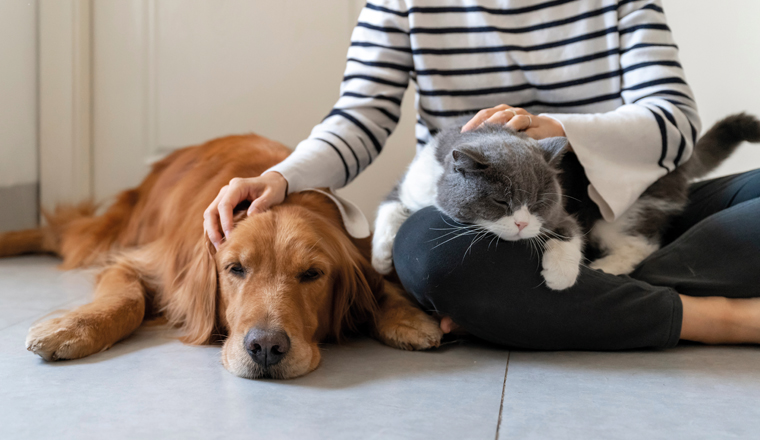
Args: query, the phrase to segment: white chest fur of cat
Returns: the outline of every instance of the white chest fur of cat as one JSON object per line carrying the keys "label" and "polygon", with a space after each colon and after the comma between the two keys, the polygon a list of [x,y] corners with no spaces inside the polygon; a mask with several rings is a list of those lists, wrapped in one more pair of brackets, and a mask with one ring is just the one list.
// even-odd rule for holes
{"label": "white chest fur of cat", "polygon": [[[654,183],[626,213],[614,222],[607,222],[599,217],[590,231],[582,231],[575,217],[565,211],[562,190],[558,180],[560,160],[567,150],[566,138],[551,138],[538,141],[500,126],[487,125],[465,133],[454,127],[443,130],[426,146],[419,151],[399,185],[379,207],[375,224],[371,264],[383,275],[393,270],[393,242],[400,227],[407,218],[420,209],[433,206],[457,222],[463,236],[487,231],[506,241],[533,240],[543,248],[541,273],[550,289],[563,290],[574,285],[580,272],[586,237],[602,252],[602,257],[590,264],[590,268],[617,275],[630,273],[644,259],[659,248],[661,237],[671,219],[682,211],[687,202],[688,180],[707,174],[728,157],[742,141],[760,142],[760,121],[751,115],[737,114],[718,122],[698,141],[690,160]],[[594,205],[586,208],[599,212]]]}

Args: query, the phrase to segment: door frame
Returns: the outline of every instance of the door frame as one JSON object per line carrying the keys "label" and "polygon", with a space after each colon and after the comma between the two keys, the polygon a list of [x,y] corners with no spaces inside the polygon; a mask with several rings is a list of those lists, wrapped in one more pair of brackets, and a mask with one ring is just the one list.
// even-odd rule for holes
{"label": "door frame", "polygon": [[93,193],[92,149],[92,65],[91,61],[92,45],[92,0],[39,0],[38,19],[38,42],[39,135],[40,204],[42,208],[51,209],[58,203],[73,203],[91,198]]}

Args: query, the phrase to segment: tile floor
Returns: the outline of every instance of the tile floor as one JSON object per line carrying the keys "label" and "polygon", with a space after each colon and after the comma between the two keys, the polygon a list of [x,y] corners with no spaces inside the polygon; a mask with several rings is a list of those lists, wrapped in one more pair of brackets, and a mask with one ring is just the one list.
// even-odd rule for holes
{"label": "tile floor", "polygon": [[24,338],[31,323],[53,312],[87,302],[91,295],[92,273],[56,271],[53,257],[25,257],[0,261],[0,439],[56,438],[61,439],[178,438],[367,439],[760,439],[760,348],[684,346],[671,350],[615,353],[509,351],[471,340],[456,342],[433,352],[402,352],[368,339],[358,339],[341,346],[325,345],[322,365],[311,375],[291,381],[254,381],[237,378],[226,372],[218,361],[219,347],[188,347],[174,340],[169,329],[148,326],[108,351],[81,360],[47,363],[24,349]]}

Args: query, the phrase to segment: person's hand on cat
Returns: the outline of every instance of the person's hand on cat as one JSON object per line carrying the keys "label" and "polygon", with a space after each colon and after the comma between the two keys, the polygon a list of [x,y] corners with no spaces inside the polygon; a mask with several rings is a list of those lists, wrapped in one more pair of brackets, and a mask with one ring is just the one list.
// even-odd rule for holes
{"label": "person's hand on cat", "polygon": [[554,119],[549,117],[530,114],[522,108],[514,107],[504,104],[492,108],[481,110],[466,124],[462,127],[462,133],[476,128],[485,123],[503,125],[514,130],[523,132],[532,138],[538,140],[553,137],[566,137],[564,129],[560,123]]}

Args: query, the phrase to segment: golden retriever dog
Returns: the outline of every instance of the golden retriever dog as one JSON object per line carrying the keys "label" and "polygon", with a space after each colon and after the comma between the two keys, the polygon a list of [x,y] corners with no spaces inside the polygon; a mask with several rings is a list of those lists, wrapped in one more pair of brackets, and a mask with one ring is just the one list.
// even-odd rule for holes
{"label": "golden retriever dog", "polygon": [[232,373],[245,378],[294,378],[316,369],[321,359],[318,343],[364,327],[385,344],[404,349],[427,349],[439,345],[442,334],[437,321],[416,307],[397,286],[381,277],[369,264],[370,239],[354,240],[346,232],[339,210],[330,198],[315,191],[289,195],[283,204],[255,216],[236,215],[236,227],[216,252],[203,231],[203,212],[224,185],[235,177],[255,176],[284,159],[291,151],[279,143],[254,135],[223,137],[198,146],[180,149],[156,164],[139,187],[122,192],[104,214],[95,216],[93,204],[59,208],[47,217],[47,225],[39,229],[0,234],[0,257],[30,253],[53,253],[63,257],[63,270],[96,265],[103,268],[97,278],[93,302],[31,327],[26,341],[27,349],[49,361],[80,358],[105,350],[132,333],[148,317],[162,315],[181,331],[184,343],[205,344],[223,340],[222,363]]}

